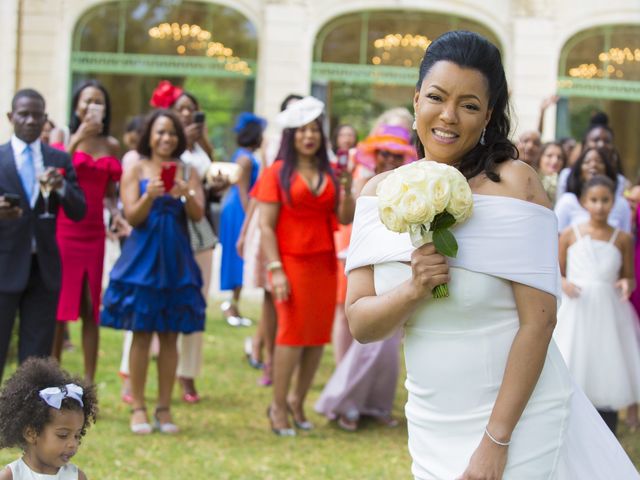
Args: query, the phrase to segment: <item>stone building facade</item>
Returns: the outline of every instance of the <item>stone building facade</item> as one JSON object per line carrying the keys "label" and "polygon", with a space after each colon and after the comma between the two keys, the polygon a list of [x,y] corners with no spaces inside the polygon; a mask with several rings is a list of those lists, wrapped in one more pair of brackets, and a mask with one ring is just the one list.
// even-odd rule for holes
{"label": "stone building facade", "polygon": [[[146,96],[160,78],[167,77],[207,96],[212,119],[218,119],[220,136],[238,111],[249,109],[273,119],[283,98],[291,92],[316,94],[325,98],[333,122],[354,115],[365,117],[376,113],[359,104],[348,107],[360,95],[382,108],[387,106],[385,99],[402,99],[403,104],[410,104],[410,92],[418,72],[411,57],[419,47],[449,28],[467,28],[481,32],[497,43],[502,52],[510,85],[516,132],[537,127],[541,100],[557,92],[562,98],[557,107],[549,108],[545,116],[544,138],[565,135],[578,136],[589,112],[599,108],[609,113],[626,166],[636,170],[640,159],[640,140],[635,123],[640,116],[640,3],[636,0],[562,0],[457,0],[449,3],[436,0],[116,0],[3,0],[0,4],[0,74],[3,86],[0,90],[0,107],[8,111],[12,93],[20,87],[34,87],[46,96],[50,117],[66,124],[72,87],[83,78],[95,76],[108,86],[115,102],[124,107],[114,110],[118,128],[135,110],[146,106]],[[6,139],[10,130],[7,122],[1,122],[0,133]],[[387,45],[393,35],[398,39],[397,45]],[[355,119],[365,125],[368,118]]]}

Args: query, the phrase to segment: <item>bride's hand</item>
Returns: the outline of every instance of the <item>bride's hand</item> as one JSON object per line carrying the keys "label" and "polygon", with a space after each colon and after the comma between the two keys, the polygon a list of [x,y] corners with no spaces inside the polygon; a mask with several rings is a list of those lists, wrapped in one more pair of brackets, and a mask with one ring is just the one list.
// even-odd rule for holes
{"label": "bride's hand", "polygon": [[411,283],[418,298],[432,295],[432,290],[437,286],[445,283],[449,281],[449,268],[447,263],[445,257],[437,252],[433,244],[429,243],[417,248],[413,253],[411,259],[412,276]]}
{"label": "bride's hand", "polygon": [[508,447],[495,444],[483,434],[482,441],[473,454],[465,471],[457,480],[501,480],[503,475],[507,460],[508,451]]}

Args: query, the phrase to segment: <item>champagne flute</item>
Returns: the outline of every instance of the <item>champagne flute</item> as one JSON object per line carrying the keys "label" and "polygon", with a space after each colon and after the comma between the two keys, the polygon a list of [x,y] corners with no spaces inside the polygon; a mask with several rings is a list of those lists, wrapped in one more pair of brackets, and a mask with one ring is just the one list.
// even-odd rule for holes
{"label": "champagne flute", "polygon": [[38,178],[40,190],[42,196],[44,201],[44,212],[38,216],[41,218],[55,218],[55,215],[51,214],[49,210],[49,199],[52,188],[51,179],[50,180],[51,167],[48,167]]}

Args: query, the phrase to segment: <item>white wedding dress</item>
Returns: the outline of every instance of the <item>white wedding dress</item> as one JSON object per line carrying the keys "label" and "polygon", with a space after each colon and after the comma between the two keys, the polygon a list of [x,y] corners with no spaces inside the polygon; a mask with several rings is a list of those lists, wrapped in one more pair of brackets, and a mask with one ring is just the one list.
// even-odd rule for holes
{"label": "white wedding dress", "polygon": [[[519,282],[559,296],[560,281],[557,260],[557,231],[555,214],[544,207],[512,198],[481,195],[474,195],[474,213],[469,221],[453,231],[460,245],[457,259],[449,259],[451,277],[448,299],[426,299],[405,325],[406,387],[409,393],[406,409],[413,476],[418,479],[452,480],[460,477],[481,440],[501,384],[508,354],[519,326],[518,314],[511,283]],[[539,380],[524,412],[513,433],[503,480],[627,480],[640,478],[624,451],[584,395],[573,383],[560,353],[552,340]],[[407,234],[396,234],[387,230],[378,219],[377,197],[359,197],[346,271],[373,264],[376,294],[384,294],[410,278],[411,270],[407,264],[413,249]]]}

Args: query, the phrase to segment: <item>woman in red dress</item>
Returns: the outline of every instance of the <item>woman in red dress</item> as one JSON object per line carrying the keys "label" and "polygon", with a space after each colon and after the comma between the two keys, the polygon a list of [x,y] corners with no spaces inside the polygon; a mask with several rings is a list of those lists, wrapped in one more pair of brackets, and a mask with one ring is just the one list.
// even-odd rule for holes
{"label": "woman in red dress", "polygon": [[[256,197],[259,202],[262,245],[271,279],[272,290],[276,303],[278,326],[274,359],[274,397],[268,412],[272,430],[276,435],[289,436],[296,435],[288,420],[288,412],[292,414],[295,426],[308,431],[313,427],[304,414],[304,402],[321,358],[324,345],[330,342],[336,300],[337,272],[333,234],[337,226],[336,217],[347,224],[353,215],[354,203],[350,193],[350,178],[348,173],[341,175],[339,185],[331,171],[321,119],[324,104],[313,97],[307,97],[295,103],[279,114],[278,121],[284,128],[279,158],[261,177]],[[290,391],[291,380],[297,368],[296,386]]]}
{"label": "woman in red dress", "polygon": [[71,135],[65,149],[63,142],[64,138],[62,132],[53,132],[52,141],[66,150],[71,154],[81,188],[85,195],[87,206],[86,216],[79,222],[72,221],[61,211],[57,219],[57,236],[62,264],[62,283],[57,314],[58,323],[54,340],[53,355],[60,361],[61,357],[65,323],[82,317],[82,339],[85,379],[92,382],[95,376],[99,338],[99,309],[101,302],[101,288],[106,234],[103,211],[106,204],[111,213],[111,224],[113,229],[124,228],[126,224],[118,211],[116,201],[116,183],[120,178],[122,170],[118,159],[119,142],[109,134],[111,108],[108,93],[100,83],[92,80],[83,84],[75,91],[72,101],[72,113],[69,127]]}

